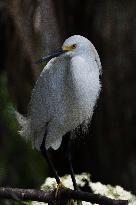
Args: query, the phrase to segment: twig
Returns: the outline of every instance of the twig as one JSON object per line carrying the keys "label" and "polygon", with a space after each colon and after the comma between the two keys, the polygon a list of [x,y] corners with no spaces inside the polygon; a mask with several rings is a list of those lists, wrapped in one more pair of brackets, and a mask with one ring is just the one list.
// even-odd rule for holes
{"label": "twig", "polygon": [[[46,191],[31,189],[24,189],[14,188],[0,187],[0,198],[4,198],[11,199],[15,200],[15,195],[17,199],[24,201],[36,201],[50,203],[55,200],[54,195],[54,191],[44,192]],[[102,205],[128,205],[128,201],[126,200],[116,200],[108,198],[109,197],[102,196],[98,194],[94,194],[86,192],[80,191],[76,191],[69,189],[65,188],[61,190],[60,190],[58,195],[57,200],[64,199],[73,199],[95,203]]]}

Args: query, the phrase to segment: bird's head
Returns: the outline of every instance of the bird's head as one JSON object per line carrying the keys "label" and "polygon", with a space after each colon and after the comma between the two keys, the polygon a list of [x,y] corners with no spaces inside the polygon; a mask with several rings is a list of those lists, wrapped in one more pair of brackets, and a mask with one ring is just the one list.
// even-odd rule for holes
{"label": "bird's head", "polygon": [[72,57],[78,55],[80,55],[84,53],[88,53],[89,52],[90,54],[91,48],[91,42],[86,38],[82,36],[78,35],[73,35],[75,36],[72,36],[65,40],[65,41],[62,46],[62,50],[64,51],[65,55]]}
{"label": "bird's head", "polygon": [[57,57],[63,54],[63,56],[67,56],[72,57],[77,56],[75,55],[87,54],[91,52],[91,42],[86,38],[82,36],[78,35],[73,35],[75,36],[72,36],[65,40],[65,41],[62,46],[62,48],[53,53],[52,53],[45,57],[43,57],[35,63],[38,63],[36,64],[46,61],[48,61],[54,57]]}

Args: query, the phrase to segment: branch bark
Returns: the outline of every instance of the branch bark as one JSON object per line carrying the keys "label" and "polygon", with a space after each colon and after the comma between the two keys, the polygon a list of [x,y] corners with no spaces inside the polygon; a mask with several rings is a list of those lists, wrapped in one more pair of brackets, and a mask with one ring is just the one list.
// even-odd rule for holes
{"label": "branch bark", "polygon": [[24,201],[37,201],[42,202],[51,203],[56,200],[68,199],[72,199],[71,198],[76,200],[85,201],[102,205],[128,205],[128,201],[126,200],[116,200],[108,198],[109,197],[102,196],[98,194],[94,194],[86,192],[80,191],[76,191],[66,188],[60,190],[57,198],[54,197],[54,191],[50,191],[46,192],[41,190],[29,189],[10,188],[4,187],[0,187],[0,198],[2,198]]}

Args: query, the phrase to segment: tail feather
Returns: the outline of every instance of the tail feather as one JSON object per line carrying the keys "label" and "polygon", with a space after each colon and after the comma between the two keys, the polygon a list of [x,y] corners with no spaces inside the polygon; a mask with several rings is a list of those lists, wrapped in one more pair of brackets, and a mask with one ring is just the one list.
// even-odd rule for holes
{"label": "tail feather", "polygon": [[21,128],[18,132],[19,132],[19,133],[25,140],[29,140],[29,139],[31,136],[31,132],[30,119],[28,117],[24,117],[23,115],[16,111],[15,112],[16,118]]}

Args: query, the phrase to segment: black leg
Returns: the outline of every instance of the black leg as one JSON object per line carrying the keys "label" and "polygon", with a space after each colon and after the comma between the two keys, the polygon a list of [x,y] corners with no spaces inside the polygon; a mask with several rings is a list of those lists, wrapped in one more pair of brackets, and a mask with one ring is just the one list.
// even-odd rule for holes
{"label": "black leg", "polygon": [[40,147],[41,152],[43,156],[44,156],[47,161],[47,162],[49,165],[53,173],[56,180],[57,184],[60,184],[60,179],[57,173],[53,164],[48,155],[48,153],[45,146],[46,133],[45,133],[42,143]]}
{"label": "black leg", "polygon": [[67,144],[68,142],[67,147],[67,156],[70,170],[70,173],[72,180],[74,188],[74,190],[78,190],[76,181],[74,172],[72,164],[71,149],[72,140],[71,139],[69,135],[68,141]]}

